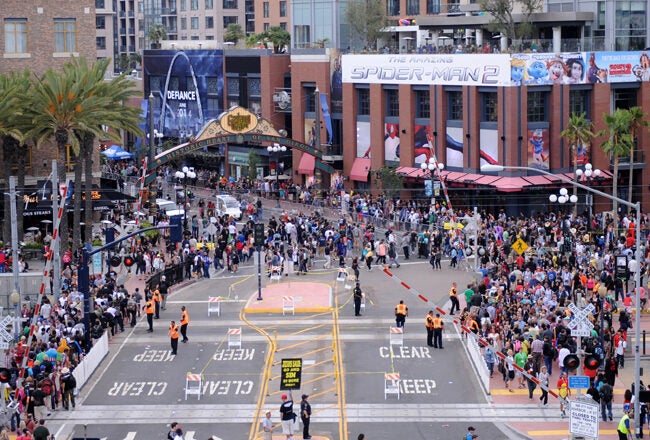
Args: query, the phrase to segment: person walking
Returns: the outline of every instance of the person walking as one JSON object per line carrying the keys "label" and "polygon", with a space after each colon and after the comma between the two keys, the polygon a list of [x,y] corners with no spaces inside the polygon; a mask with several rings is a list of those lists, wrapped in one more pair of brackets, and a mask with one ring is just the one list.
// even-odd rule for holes
{"label": "person walking", "polygon": [[634,439],[630,425],[630,420],[633,416],[633,412],[632,408],[630,404],[625,404],[623,408],[624,413],[619,422],[617,430],[619,440],[630,440]]}
{"label": "person walking", "polygon": [[76,380],[74,376],[68,368],[64,367],[61,371],[61,376],[60,380],[62,392],[62,405],[65,410],[69,410],[70,403],[74,409],[75,407],[75,403],[74,390],[76,387]]}
{"label": "person walking", "polygon": [[465,435],[464,440],[470,440],[477,439],[479,438],[477,434],[475,434],[475,429],[473,426],[469,426],[467,429],[467,433]]}
{"label": "person walking", "polygon": [[355,288],[353,290],[353,295],[355,312],[355,316],[362,316],[360,313],[361,303],[363,295],[363,293],[361,289],[360,288],[359,282],[356,282]]}
{"label": "person walking", "polygon": [[568,398],[571,394],[570,390],[568,386],[568,380],[566,372],[562,372],[557,382],[558,394],[560,402],[560,406],[561,416],[563,419],[566,415],[566,407],[568,403]]}
{"label": "person walking", "polygon": [[433,310],[430,310],[426,316],[425,319],[425,325],[427,333],[427,344],[429,347],[433,347],[433,333],[434,335],[433,329],[434,317]]}
{"label": "person walking", "polygon": [[153,298],[155,310],[155,319],[159,319],[160,309],[162,298],[159,288],[158,286],[154,291],[153,294]]}
{"label": "person walking", "polygon": [[282,403],[280,407],[282,430],[283,434],[285,435],[287,440],[293,440],[294,426],[295,415],[293,411],[293,402],[292,395],[290,389],[288,397],[287,394],[282,394],[281,397]]}
{"label": "person walking", "polygon": [[403,328],[405,324],[406,317],[408,316],[408,307],[405,305],[403,300],[400,300],[399,304],[395,307],[395,315],[396,327],[400,327]]}
{"label": "person walking", "polygon": [[460,311],[460,304],[458,298],[458,294],[457,283],[453,282],[449,292],[449,295],[451,303],[450,315],[454,315],[455,310],[456,311]]}
{"label": "person walking", "polygon": [[172,319],[169,329],[168,333],[170,337],[171,341],[172,354],[175,355],[177,354],[178,345],[179,333],[179,326]]}
{"label": "person walking", "polygon": [[188,325],[190,322],[189,315],[187,311],[185,306],[181,306],[182,313],[180,323],[181,324],[180,331],[183,338],[182,341],[184,343],[188,342],[187,333],[187,329]]}
{"label": "person walking", "polygon": [[158,289],[160,293],[161,297],[161,302],[160,306],[162,310],[166,310],[166,306],[167,296],[171,293],[169,284],[167,283],[165,275],[162,275],[161,278]]}
{"label": "person walking", "polygon": [[436,313],[436,317],[433,320],[433,347],[443,349],[442,335],[444,327],[443,321],[439,313]]}
{"label": "person walking", "polygon": [[539,399],[540,401],[540,405],[547,406],[548,402],[548,396],[549,378],[550,376],[545,365],[542,365],[539,372],[537,374],[537,378],[540,384],[541,391],[542,393]]}
{"label": "person walking", "polygon": [[36,440],[50,440],[51,438],[50,433],[48,429],[45,425],[45,419],[41,418],[39,421],[38,426],[34,429],[33,434],[33,439]]}
{"label": "person walking", "polygon": [[272,440],[273,438],[273,423],[271,419],[271,412],[267,411],[265,415],[265,417],[262,421],[262,429],[264,433],[264,440]]}
{"label": "person walking", "polygon": [[360,273],[359,266],[358,257],[354,256],[351,265],[351,267],[354,273],[355,279],[355,281],[359,281],[359,277]]}
{"label": "person walking", "polygon": [[155,311],[155,307],[153,299],[149,296],[148,298],[147,296],[147,301],[145,304],[145,311],[149,328],[148,328],[147,332],[153,332],[153,320]]}
{"label": "person walking", "polygon": [[312,413],[311,406],[307,399],[308,399],[309,395],[303,393],[300,407],[301,419],[303,426],[303,439],[309,439],[312,437],[309,433],[310,422],[311,418],[310,417]]}
{"label": "person walking", "polygon": [[601,415],[603,421],[607,421],[607,417],[609,417],[609,421],[613,420],[612,406],[613,394],[613,388],[608,382],[603,382],[600,386],[599,393],[600,397]]}

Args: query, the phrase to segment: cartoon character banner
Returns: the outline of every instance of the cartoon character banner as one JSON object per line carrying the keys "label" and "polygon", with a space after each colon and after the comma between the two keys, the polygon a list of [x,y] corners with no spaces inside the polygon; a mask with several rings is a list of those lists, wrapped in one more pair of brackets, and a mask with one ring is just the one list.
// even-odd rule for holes
{"label": "cartoon character banner", "polygon": [[549,152],[550,148],[549,143],[549,129],[534,129],[532,130],[528,130],[528,165],[529,167],[547,170],[549,169]]}
{"label": "cartoon character banner", "polygon": [[428,139],[431,135],[430,125],[422,125],[414,124],[414,163],[416,167],[419,167],[421,163],[426,162],[431,157],[434,152],[431,149]]}
{"label": "cartoon character banner", "polygon": [[463,140],[464,136],[462,127],[446,127],[446,138],[445,142],[446,150],[446,161],[445,166],[463,168],[463,161],[464,149]]}
{"label": "cartoon character banner", "polygon": [[480,167],[487,164],[494,165],[499,165],[498,144],[498,130],[492,129],[480,129]]}
{"label": "cartoon character banner", "polygon": [[384,149],[385,154],[384,161],[389,165],[399,164],[399,151],[400,147],[399,128],[399,124],[393,123],[385,123],[384,140]]}
{"label": "cartoon character banner", "polygon": [[585,53],[585,65],[587,66],[586,77],[586,81],[590,83],[605,82],[613,83],[618,82],[650,81],[650,58],[647,51],[642,52],[597,52]]}
{"label": "cartoon character banner", "polygon": [[370,122],[362,121],[357,121],[357,152],[356,157],[363,158],[370,158]]}

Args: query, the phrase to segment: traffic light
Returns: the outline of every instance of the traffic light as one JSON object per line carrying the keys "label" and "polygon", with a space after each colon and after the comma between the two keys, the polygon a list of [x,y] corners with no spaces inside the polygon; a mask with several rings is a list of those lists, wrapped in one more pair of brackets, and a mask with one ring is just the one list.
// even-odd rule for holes
{"label": "traffic light", "polygon": [[254,227],[254,245],[257,246],[264,246],[264,224],[262,223],[256,223]]}
{"label": "traffic light", "polygon": [[5,368],[0,368],[0,383],[7,383],[9,382],[11,377],[11,373],[9,369]]}
{"label": "traffic light", "polygon": [[109,261],[110,266],[115,267],[119,267],[122,262],[122,261],[121,257],[115,255],[111,257]]}
{"label": "traffic light", "polygon": [[592,371],[597,370],[599,369],[600,365],[600,358],[594,355],[586,355],[584,359],[584,369]]}
{"label": "traffic light", "polygon": [[565,368],[566,368],[570,371],[573,371],[577,369],[580,365],[580,361],[579,357],[575,354],[568,354],[564,359],[563,363]]}
{"label": "traffic light", "polygon": [[135,260],[133,256],[125,256],[123,261],[125,266],[128,267],[130,267],[134,265],[135,264]]}

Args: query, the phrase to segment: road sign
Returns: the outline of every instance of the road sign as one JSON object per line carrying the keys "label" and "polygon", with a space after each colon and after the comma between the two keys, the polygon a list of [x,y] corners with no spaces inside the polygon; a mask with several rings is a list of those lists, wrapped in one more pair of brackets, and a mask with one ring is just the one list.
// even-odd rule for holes
{"label": "road sign", "polygon": [[570,402],[570,419],[569,430],[572,434],[597,439],[599,436],[599,405],[592,401],[575,400]]}
{"label": "road sign", "polygon": [[513,249],[520,255],[524,253],[529,247],[525,241],[523,239],[519,238],[512,246]]}
{"label": "road sign", "polygon": [[281,359],[281,378],[280,389],[285,390],[300,389],[301,385],[302,358],[296,358],[294,359]]}
{"label": "road sign", "polygon": [[571,336],[576,336],[589,337],[593,328],[593,324],[589,321],[589,314],[595,313],[595,308],[592,304],[588,304],[584,309],[580,309],[572,303],[567,307],[572,311],[574,316],[572,320],[568,323],[568,327],[571,331]]}
{"label": "road sign", "polygon": [[569,388],[578,389],[588,389],[590,385],[590,380],[588,376],[569,376],[568,378]]}

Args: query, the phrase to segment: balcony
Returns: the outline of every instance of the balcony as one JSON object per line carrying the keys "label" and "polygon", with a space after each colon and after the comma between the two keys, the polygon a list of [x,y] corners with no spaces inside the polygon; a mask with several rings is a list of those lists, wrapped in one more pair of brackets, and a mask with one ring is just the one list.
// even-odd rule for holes
{"label": "balcony", "polygon": [[124,11],[120,11],[119,13],[119,17],[123,18],[126,17],[126,12]]}
{"label": "balcony", "polygon": [[[634,161],[633,166],[634,169],[645,169],[645,151],[635,149],[633,156]],[[630,159],[629,155],[624,157],[619,157],[619,172],[622,170],[629,169]],[[613,169],[614,163],[613,155],[610,159],[610,169],[614,170]]]}
{"label": "balcony", "polygon": [[130,18],[134,18],[135,16],[135,15],[134,11],[130,10],[132,11],[128,11],[128,17]]}
{"label": "balcony", "polygon": [[129,45],[128,48],[128,52],[136,52],[136,48],[135,45]]}
{"label": "balcony", "polygon": [[128,29],[128,35],[135,35],[135,29],[132,27]]}
{"label": "balcony", "polygon": [[125,45],[120,45],[119,47],[119,51],[122,52],[126,52],[127,46]]}
{"label": "balcony", "polygon": [[122,28],[121,28],[119,32],[120,32],[120,35],[124,35],[122,36],[126,35],[126,29]]}

